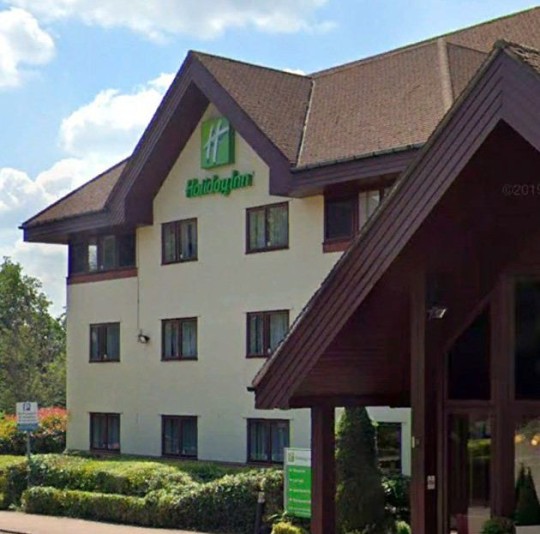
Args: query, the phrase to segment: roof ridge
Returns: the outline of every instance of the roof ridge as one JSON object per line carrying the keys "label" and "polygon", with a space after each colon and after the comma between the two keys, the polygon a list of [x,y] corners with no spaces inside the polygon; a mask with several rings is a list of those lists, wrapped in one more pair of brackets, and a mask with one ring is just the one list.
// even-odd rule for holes
{"label": "roof ridge", "polygon": [[431,44],[441,38],[447,38],[484,26],[517,16],[540,9],[540,6],[534,6],[534,7],[485,21],[462,28],[428,38],[423,40],[398,47],[394,49],[363,58],[325,69],[311,73],[310,76],[317,77],[333,73],[375,60],[381,59],[411,50],[426,45]]}
{"label": "roof ridge", "polygon": [[495,42],[494,47],[500,49],[515,48],[517,47],[524,50],[535,53],[540,54],[540,48],[535,48],[529,45],[525,45],[518,42],[506,40],[504,39],[500,39]]}
{"label": "roof ridge", "polygon": [[447,46],[447,47],[458,48],[465,50],[469,52],[474,52],[481,55],[488,56],[490,52],[491,51],[485,52],[484,51],[459,43],[457,43],[446,40]]}
{"label": "roof ridge", "polygon": [[305,144],[305,140],[312,103],[313,96],[315,89],[315,84],[316,80],[314,78],[310,78],[311,82],[310,91],[309,96],[307,102],[307,107],[304,122],[302,129],[300,144],[298,149],[296,161],[296,166],[300,162]]}
{"label": "roof ridge", "polygon": [[67,194],[63,196],[45,208],[29,219],[22,223],[19,228],[23,228],[34,220],[60,203],[65,201],[70,198],[92,183],[98,180],[115,169],[123,164],[127,163],[131,156],[129,156],[111,166],[100,173],[96,176],[92,178],[85,182],[75,189]]}
{"label": "roof ridge", "polygon": [[454,99],[454,95],[452,83],[452,79],[450,69],[450,62],[448,53],[447,42],[445,38],[439,38],[437,41],[438,63],[440,74],[441,93],[444,113],[452,106]]}
{"label": "roof ridge", "polygon": [[225,62],[234,63],[265,70],[296,77],[309,80],[312,76],[308,74],[301,74],[294,72],[292,72],[274,67],[270,67],[263,65],[248,62],[248,61],[239,60],[222,56],[194,50],[191,50],[188,52],[198,58],[201,56],[224,61]]}

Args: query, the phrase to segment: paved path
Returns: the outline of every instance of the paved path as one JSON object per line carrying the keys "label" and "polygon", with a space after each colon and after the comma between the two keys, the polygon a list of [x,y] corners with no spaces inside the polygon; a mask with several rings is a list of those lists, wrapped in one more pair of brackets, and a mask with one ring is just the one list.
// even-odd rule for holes
{"label": "paved path", "polygon": [[0,511],[0,533],[19,534],[131,534],[194,534],[189,532],[181,530],[157,529],[105,523],[95,522],[77,519],[28,514],[18,512],[4,511]]}

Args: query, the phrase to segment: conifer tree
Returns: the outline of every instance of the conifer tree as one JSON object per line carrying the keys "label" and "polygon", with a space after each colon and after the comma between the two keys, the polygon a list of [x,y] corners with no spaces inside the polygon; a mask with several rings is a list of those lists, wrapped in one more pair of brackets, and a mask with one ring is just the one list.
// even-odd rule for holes
{"label": "conifer tree", "polygon": [[367,413],[366,408],[346,408],[339,422],[336,441],[337,499],[337,513],[340,532],[345,533],[354,531],[367,532],[375,534],[386,534],[387,520],[385,510],[385,497],[381,479],[381,473],[377,462],[375,428]]}

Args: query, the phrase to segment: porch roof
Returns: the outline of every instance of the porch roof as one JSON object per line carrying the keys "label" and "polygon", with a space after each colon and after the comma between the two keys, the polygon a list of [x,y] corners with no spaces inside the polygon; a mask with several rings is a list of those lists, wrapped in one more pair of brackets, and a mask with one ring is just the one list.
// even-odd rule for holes
{"label": "porch roof", "polygon": [[[389,359],[387,355],[408,349],[407,339],[399,339],[405,330],[397,323],[399,316],[408,314],[408,301],[400,287],[407,285],[407,278],[414,266],[410,252],[414,237],[417,246],[419,229],[434,212],[451,186],[489,137],[497,144],[495,133],[503,122],[540,152],[540,53],[536,50],[504,42],[499,42],[462,95],[452,107],[431,136],[413,164],[397,184],[378,212],[338,262],[292,326],[286,338],[256,376],[253,383],[258,409],[310,405],[309,392],[330,396],[335,395],[332,373],[341,368],[339,382],[346,395],[355,383],[355,400],[368,404],[396,404],[404,397],[409,381],[407,357]],[[374,356],[378,351],[387,353],[386,359]],[[363,352],[360,366],[358,362],[358,346]],[[377,333],[382,322],[386,323],[387,329]],[[490,224],[489,218],[484,216],[483,228]],[[439,220],[439,230],[444,231],[444,221]],[[393,340],[388,340],[388,332],[394,332]],[[378,370],[385,365],[384,373]]]}

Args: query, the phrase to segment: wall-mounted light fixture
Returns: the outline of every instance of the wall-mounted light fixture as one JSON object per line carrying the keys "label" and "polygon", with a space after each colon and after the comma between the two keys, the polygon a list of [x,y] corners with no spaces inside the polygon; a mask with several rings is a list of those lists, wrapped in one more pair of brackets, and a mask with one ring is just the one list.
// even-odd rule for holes
{"label": "wall-mounted light fixture", "polygon": [[427,310],[427,315],[429,320],[442,319],[445,315],[447,312],[447,308],[443,306],[438,305],[434,305]]}
{"label": "wall-mounted light fixture", "polygon": [[427,277],[426,284],[426,312],[428,320],[439,320],[444,318],[448,310],[447,306],[443,303],[448,300],[448,291],[447,289],[449,286],[447,278],[444,274],[438,273],[432,273]]}
{"label": "wall-mounted light fixture", "polygon": [[138,335],[138,342],[142,344],[146,344],[150,341],[150,337],[147,335],[146,335],[141,331]]}

